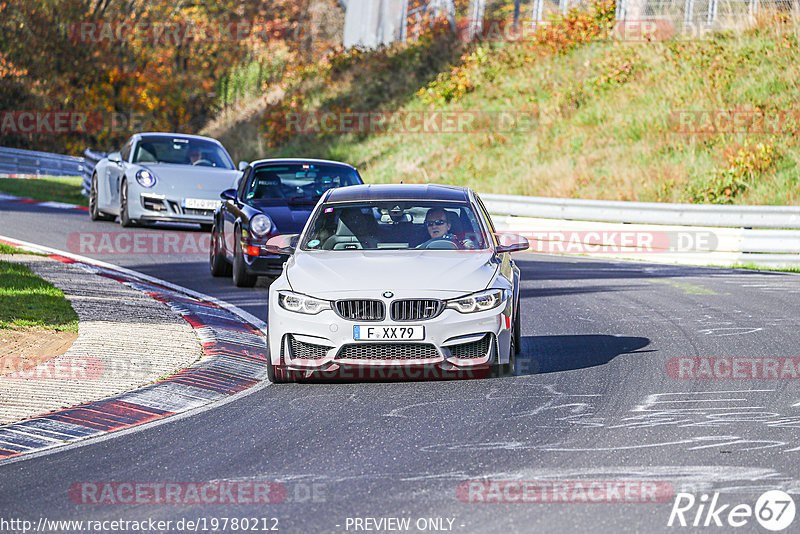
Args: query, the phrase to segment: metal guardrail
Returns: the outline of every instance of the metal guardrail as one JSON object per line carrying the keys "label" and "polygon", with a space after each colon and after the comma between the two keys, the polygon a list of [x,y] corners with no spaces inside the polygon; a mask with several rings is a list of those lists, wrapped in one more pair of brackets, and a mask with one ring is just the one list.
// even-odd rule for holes
{"label": "metal guardrail", "polygon": [[[511,231],[557,231],[573,229],[588,230],[616,223],[622,229],[633,231],[692,231],[702,228],[711,229],[717,246],[712,250],[696,250],[694,254],[679,253],[670,255],[663,255],[663,259],[680,263],[718,264],[744,262],[767,266],[800,265],[800,206],[741,206],[630,202],[482,194],[481,197],[490,213],[497,218],[498,226]],[[83,158],[0,147],[0,172],[33,175],[83,175],[82,187],[84,195],[88,195],[95,166],[107,154],[86,149]],[[658,260],[654,255],[648,255],[650,259]]]}
{"label": "metal guardrail", "polygon": [[81,176],[81,167],[84,162],[83,158],[35,151],[0,147],[0,173],[13,174],[63,176]]}
{"label": "metal guardrail", "polygon": [[744,228],[767,228],[800,229],[800,206],[742,206],[611,201],[482,194],[482,198],[488,210],[493,214],[542,218],[627,223]]}

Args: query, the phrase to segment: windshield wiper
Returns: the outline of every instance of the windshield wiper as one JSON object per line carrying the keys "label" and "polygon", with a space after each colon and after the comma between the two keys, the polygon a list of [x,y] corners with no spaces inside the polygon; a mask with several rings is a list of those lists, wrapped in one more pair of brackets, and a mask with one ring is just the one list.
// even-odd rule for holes
{"label": "windshield wiper", "polygon": [[313,196],[309,196],[297,195],[287,199],[287,202],[292,203],[316,203],[319,199],[321,195]]}

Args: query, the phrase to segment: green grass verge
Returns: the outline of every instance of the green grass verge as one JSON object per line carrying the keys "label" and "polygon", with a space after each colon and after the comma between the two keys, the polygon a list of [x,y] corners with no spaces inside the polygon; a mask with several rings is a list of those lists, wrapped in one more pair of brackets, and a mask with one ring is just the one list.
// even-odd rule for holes
{"label": "green grass verge", "polygon": [[81,194],[83,177],[47,177],[31,179],[0,178],[0,191],[11,195],[43,201],[56,201],[84,206],[88,206],[88,198]]}
{"label": "green grass verge", "polygon": [[[275,156],[320,157],[344,160],[357,166],[367,182],[446,183],[469,186],[481,192],[575,198],[702,203],[789,205],[800,203],[800,86],[795,79],[800,59],[800,21],[767,16],[747,30],[721,32],[696,41],[625,42],[602,36],[553,53],[548,46],[558,46],[558,32],[538,42],[479,43],[447,56],[449,67],[430,61],[428,50],[416,44],[349,56],[291,86],[290,99],[279,111],[452,111],[467,110],[531,114],[534,123],[504,130],[491,124],[479,124],[475,133],[317,133],[287,134],[273,146],[266,148],[264,131],[270,126],[269,114],[255,118],[247,140],[219,132],[229,149],[247,158]],[[698,135],[695,130],[709,131],[705,111],[750,111],[750,133],[712,132]],[[774,126],[776,116],[785,118],[775,134],[757,133],[758,128]],[[428,65],[420,76],[408,75],[413,65]],[[228,129],[234,133],[242,128],[238,122]],[[752,113],[763,113],[763,122]]]}
{"label": "green grass verge", "polygon": [[800,274],[800,267],[786,267],[782,268],[772,267],[765,267],[750,263],[740,263],[733,265],[729,266],[715,265],[708,265],[711,267],[718,267],[740,269],[763,271],[770,271],[792,273],[796,273]]}
{"label": "green grass verge", "polygon": [[78,332],[78,316],[61,291],[31,272],[27,267],[18,264],[0,261],[0,329],[18,330],[36,328],[60,331]]}
{"label": "green grass verge", "polygon": [[42,256],[45,254],[41,254],[29,251],[3,243],[0,243],[0,254],[23,255],[38,255]]}

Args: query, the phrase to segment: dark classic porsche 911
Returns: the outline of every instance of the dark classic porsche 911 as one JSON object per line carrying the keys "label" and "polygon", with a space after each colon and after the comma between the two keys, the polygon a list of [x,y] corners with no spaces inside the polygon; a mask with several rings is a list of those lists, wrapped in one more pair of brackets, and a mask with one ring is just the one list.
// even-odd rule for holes
{"label": "dark classic porsche 911", "polygon": [[362,184],[363,180],[355,168],[342,162],[308,159],[267,159],[253,162],[245,169],[236,189],[224,190],[221,195],[223,202],[214,212],[209,261],[211,274],[216,277],[232,275],[236,287],[253,287],[259,276],[279,277],[286,256],[267,252],[264,246],[269,238],[282,234],[299,234],[324,191],[338,187]]}

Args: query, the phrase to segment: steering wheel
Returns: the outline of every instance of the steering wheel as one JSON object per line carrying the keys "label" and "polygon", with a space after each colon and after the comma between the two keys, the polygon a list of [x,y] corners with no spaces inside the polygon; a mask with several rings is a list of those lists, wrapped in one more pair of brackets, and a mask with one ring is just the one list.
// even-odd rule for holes
{"label": "steering wheel", "polygon": [[433,238],[426,241],[417,246],[416,248],[430,249],[453,250],[462,248],[455,242],[450,239],[442,237]]}
{"label": "steering wheel", "polygon": [[210,160],[204,159],[200,159],[192,163],[192,165],[202,165],[213,166],[213,164]]}

